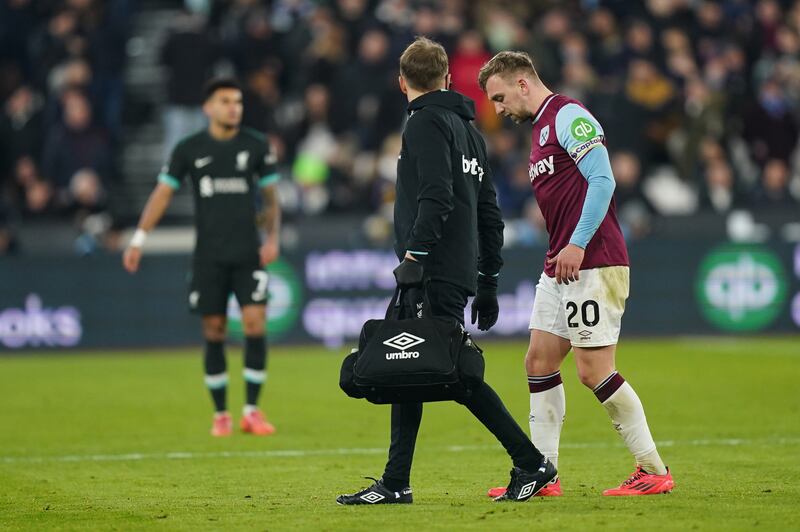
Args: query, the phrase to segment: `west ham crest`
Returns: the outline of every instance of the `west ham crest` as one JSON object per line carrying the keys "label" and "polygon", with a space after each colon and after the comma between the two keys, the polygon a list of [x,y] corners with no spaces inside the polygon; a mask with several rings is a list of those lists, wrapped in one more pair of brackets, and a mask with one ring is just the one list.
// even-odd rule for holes
{"label": "west ham crest", "polygon": [[540,146],[544,146],[547,141],[549,137],[550,126],[548,125],[547,125],[541,129],[540,134],[540,138],[539,140]]}

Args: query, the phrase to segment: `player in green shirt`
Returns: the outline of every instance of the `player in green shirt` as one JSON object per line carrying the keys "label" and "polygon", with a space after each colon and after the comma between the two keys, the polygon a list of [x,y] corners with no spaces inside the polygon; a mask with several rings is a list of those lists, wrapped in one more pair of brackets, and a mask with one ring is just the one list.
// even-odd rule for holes
{"label": "player in green shirt", "polygon": [[[174,148],[169,162],[163,169],[140,218],[137,229],[123,256],[123,265],[129,273],[138,271],[145,236],[155,227],[167,208],[174,193],[186,178],[191,183],[195,206],[196,240],[189,297],[190,309],[202,316],[202,327],[205,340],[205,382],[210,391],[216,410],[211,433],[217,437],[232,434],[232,419],[226,408],[227,371],[224,348],[228,296],[233,291],[240,305],[245,336],[245,362],[246,400],[241,425],[243,431],[266,436],[276,431],[256,405],[261,387],[266,378],[265,311],[268,275],[264,267],[277,259],[279,252],[280,210],[276,184],[279,178],[275,156],[265,136],[253,130],[241,128],[242,92],[238,84],[232,79],[215,79],[206,86],[203,110],[209,120],[208,128],[182,140]],[[263,196],[263,227],[266,237],[262,245],[256,222],[257,191]]]}

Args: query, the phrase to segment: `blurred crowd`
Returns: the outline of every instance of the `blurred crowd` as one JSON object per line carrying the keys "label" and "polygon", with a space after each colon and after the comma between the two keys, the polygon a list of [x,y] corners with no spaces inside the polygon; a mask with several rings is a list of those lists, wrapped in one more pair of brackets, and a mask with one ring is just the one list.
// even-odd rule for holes
{"label": "blurred crowd", "polygon": [[[800,119],[800,1],[758,0],[611,0],[535,1],[293,0],[185,0],[162,45],[159,56],[166,72],[167,102],[163,102],[164,158],[179,138],[203,126],[201,86],[211,75],[234,73],[245,85],[245,125],[267,132],[279,155],[283,167],[282,199],[289,217],[344,213],[364,215],[364,232],[376,241],[388,238],[395,172],[406,101],[396,85],[399,52],[417,35],[426,35],[444,44],[450,56],[453,88],[476,100],[479,126],[488,141],[501,208],[509,221],[509,240],[521,244],[546,242],[541,215],[532,196],[528,175],[529,129],[499,120],[477,85],[477,71],[497,50],[528,50],[548,88],[583,101],[604,126],[617,182],[616,199],[625,231],[630,238],[644,237],[662,216],[710,213],[797,211],[800,206],[800,161],[797,150]],[[97,212],[115,178],[115,149],[122,123],[124,48],[131,8],[126,0],[71,0],[47,2],[8,0],[0,13],[0,139],[0,175],[4,197],[0,219],[39,213]]]}
{"label": "blurred crowd", "polygon": [[128,0],[67,0],[63,1],[7,0],[0,4],[0,253],[14,250],[17,244],[12,228],[17,221],[38,217],[72,220],[86,235],[101,234],[111,221],[106,212],[107,191],[118,177],[115,155],[122,127],[125,51],[131,9]]}

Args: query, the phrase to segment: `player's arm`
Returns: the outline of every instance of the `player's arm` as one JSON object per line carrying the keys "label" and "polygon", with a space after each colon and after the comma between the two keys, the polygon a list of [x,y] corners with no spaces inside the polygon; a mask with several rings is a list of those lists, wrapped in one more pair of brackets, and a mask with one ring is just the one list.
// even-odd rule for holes
{"label": "player's arm", "polygon": [[408,150],[414,159],[414,165],[419,183],[417,214],[409,240],[406,244],[406,257],[424,263],[426,258],[441,239],[445,222],[454,208],[453,195],[453,180],[451,154],[446,129],[433,115],[422,111],[417,113],[409,120],[405,134]]}
{"label": "player's arm", "polygon": [[171,201],[175,191],[180,187],[180,180],[177,176],[183,176],[186,171],[180,143],[173,152],[169,164],[158,177],[158,183],[150,195],[141,215],[133,236],[123,255],[123,266],[130,273],[134,273],[138,270],[142,254],[142,248],[147,236],[162,218]]}
{"label": "player's arm", "polygon": [[499,316],[499,305],[497,299],[497,289],[500,270],[503,264],[501,253],[504,225],[496,196],[491,168],[487,165],[479,188],[477,209],[479,248],[477,292],[471,307],[471,321],[474,325],[477,320],[479,330],[488,330],[495,324]]}
{"label": "player's arm", "polygon": [[615,183],[607,150],[603,144],[603,129],[594,117],[584,109],[574,104],[569,104],[560,109],[556,119],[556,127],[559,143],[569,154],[588,183],[587,193],[582,208],[581,215],[570,239],[570,243],[548,262],[556,262],[556,281],[567,283],[579,280],[579,271],[584,255],[584,250],[606,216],[615,188]]}
{"label": "player's arm", "polygon": [[497,277],[503,265],[501,254],[501,249],[503,245],[503,237],[504,225],[497,201],[496,191],[493,182],[493,175],[491,169],[487,166],[479,191],[478,200],[478,219],[479,253],[478,267],[479,271],[479,277]]}
{"label": "player's arm", "polygon": [[570,239],[570,243],[584,250],[606,216],[615,188],[615,182],[607,150],[603,145],[587,154],[577,165],[588,184],[587,192],[582,209],[581,216]]}
{"label": "player's arm", "polygon": [[280,232],[282,215],[277,184],[280,177],[277,166],[277,158],[273,151],[269,142],[265,140],[266,152],[260,161],[258,169],[259,178],[258,183],[262,195],[263,203],[262,217],[265,234],[265,240],[259,250],[259,255],[261,266],[265,266],[275,261],[280,253]]}
{"label": "player's arm", "polygon": [[280,241],[281,211],[278,191],[278,187],[274,185],[262,187],[264,227],[266,238],[259,251],[261,265],[264,266],[273,262],[277,259],[280,253]]}

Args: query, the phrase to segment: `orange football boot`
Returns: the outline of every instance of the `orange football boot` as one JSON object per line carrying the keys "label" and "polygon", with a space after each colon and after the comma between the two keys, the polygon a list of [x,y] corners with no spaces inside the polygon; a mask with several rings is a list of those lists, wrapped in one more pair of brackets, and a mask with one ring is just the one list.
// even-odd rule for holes
{"label": "orange football boot", "polygon": [[211,436],[220,437],[230,436],[232,433],[232,428],[233,424],[231,415],[227,412],[214,414],[212,429],[211,430]]}
{"label": "orange football boot", "polygon": [[641,466],[637,466],[636,471],[624,482],[619,487],[610,489],[604,491],[602,495],[609,496],[630,496],[647,495],[667,493],[671,492],[674,487],[674,482],[668,467],[666,475],[659,475],[651,474],[643,470]]}
{"label": "orange football boot", "polygon": [[274,426],[267,421],[263,413],[259,410],[254,410],[245,415],[241,418],[240,426],[243,432],[249,433],[260,436],[272,435],[276,430]]}

